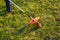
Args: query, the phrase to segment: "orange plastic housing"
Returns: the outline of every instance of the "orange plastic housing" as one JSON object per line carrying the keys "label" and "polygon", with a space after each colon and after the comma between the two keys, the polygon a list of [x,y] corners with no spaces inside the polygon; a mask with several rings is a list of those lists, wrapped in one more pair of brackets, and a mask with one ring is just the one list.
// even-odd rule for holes
{"label": "orange plastic housing", "polygon": [[39,17],[35,17],[37,18],[33,18],[29,23],[30,24],[35,24],[39,19]]}

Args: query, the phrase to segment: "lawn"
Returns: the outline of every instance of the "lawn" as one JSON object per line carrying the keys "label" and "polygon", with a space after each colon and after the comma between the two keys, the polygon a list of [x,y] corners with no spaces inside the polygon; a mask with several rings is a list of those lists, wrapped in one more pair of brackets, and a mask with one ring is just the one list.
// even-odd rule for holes
{"label": "lawn", "polygon": [[[28,23],[31,19],[26,15],[22,12],[20,12],[22,11],[18,9],[13,5],[11,5],[11,12],[7,12],[6,10],[6,6],[5,5],[4,0],[0,0],[0,40],[60,40],[60,0],[11,0],[14,2],[25,11],[25,12],[33,17],[40,17],[39,23],[40,22],[42,26],[42,27],[38,29],[37,30],[36,25],[31,25],[27,26]],[[55,19],[58,18],[58,20]]]}

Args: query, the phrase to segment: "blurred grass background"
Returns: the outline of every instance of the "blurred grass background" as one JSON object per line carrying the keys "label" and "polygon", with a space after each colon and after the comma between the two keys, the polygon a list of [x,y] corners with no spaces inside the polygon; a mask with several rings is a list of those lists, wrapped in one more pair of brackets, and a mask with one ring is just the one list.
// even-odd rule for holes
{"label": "blurred grass background", "polygon": [[12,11],[11,9],[12,12],[7,13],[6,10],[4,0],[0,0],[0,40],[60,40],[60,21],[56,21],[57,16],[59,19],[60,17],[60,0],[11,0],[13,1],[18,5],[25,11],[30,15],[34,17],[38,17],[39,15],[40,19],[39,21],[42,25],[42,28],[36,29],[35,25],[26,26],[27,24],[31,19],[26,15],[19,10],[14,6],[12,5],[11,7]]}

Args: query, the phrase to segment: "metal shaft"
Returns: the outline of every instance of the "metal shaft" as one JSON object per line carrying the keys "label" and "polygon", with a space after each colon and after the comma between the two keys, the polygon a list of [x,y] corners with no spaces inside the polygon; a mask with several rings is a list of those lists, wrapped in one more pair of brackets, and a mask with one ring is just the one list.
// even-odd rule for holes
{"label": "metal shaft", "polygon": [[11,4],[12,4],[17,8],[27,15],[29,17],[32,19],[33,19],[33,17],[29,15],[22,9],[12,1],[10,0],[9,0]]}

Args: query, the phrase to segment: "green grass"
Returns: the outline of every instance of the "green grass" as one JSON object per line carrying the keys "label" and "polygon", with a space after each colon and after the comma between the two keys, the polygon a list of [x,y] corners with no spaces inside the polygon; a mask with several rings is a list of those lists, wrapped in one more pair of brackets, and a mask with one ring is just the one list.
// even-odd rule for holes
{"label": "green grass", "polygon": [[32,25],[26,26],[31,19],[26,15],[19,10],[14,6],[12,5],[11,7],[12,11],[11,9],[12,12],[7,13],[6,10],[4,0],[0,0],[0,40],[60,40],[60,21],[56,21],[55,19],[56,17],[60,17],[60,0],[11,0],[13,1],[18,5],[25,11],[28,12],[26,13],[34,17],[38,17],[39,15],[40,19],[39,22],[41,23],[42,27],[38,29],[34,26],[36,25]]}

